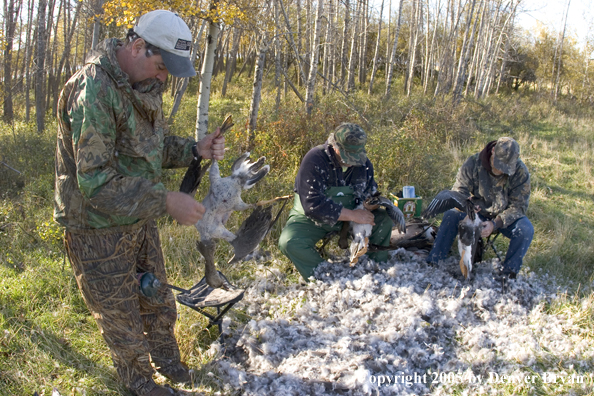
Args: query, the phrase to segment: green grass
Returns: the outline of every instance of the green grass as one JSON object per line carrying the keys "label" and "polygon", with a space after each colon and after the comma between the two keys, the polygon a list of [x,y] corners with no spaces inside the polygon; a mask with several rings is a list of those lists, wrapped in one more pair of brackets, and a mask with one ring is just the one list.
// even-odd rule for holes
{"label": "green grass", "polygon": [[[458,168],[467,157],[481,149],[488,142],[506,134],[518,140],[522,149],[522,157],[532,174],[532,195],[528,214],[536,229],[534,241],[525,260],[524,267],[554,276],[560,284],[576,291],[547,310],[573,319],[574,326],[566,330],[582,337],[594,335],[592,282],[594,270],[594,245],[591,241],[594,222],[594,114],[568,102],[550,103],[544,98],[520,94],[490,98],[482,102],[464,101],[454,109],[446,102],[420,97],[400,97],[395,92],[389,100],[356,92],[347,100],[336,94],[319,97],[312,119],[305,118],[301,105],[290,90],[277,112],[272,86],[266,84],[253,156],[266,155],[272,171],[265,180],[243,195],[246,202],[292,193],[293,183],[301,158],[312,146],[322,143],[336,125],[345,121],[361,123],[370,134],[368,152],[374,164],[378,183],[384,194],[397,191],[404,185],[414,185],[427,203],[438,190],[451,187]],[[65,259],[61,240],[62,230],[52,221],[55,139],[56,122],[48,117],[47,130],[39,135],[33,123],[0,124],[0,151],[3,161],[23,174],[0,165],[0,358],[0,395],[49,393],[54,385],[65,394],[110,395],[127,394],[119,382],[106,347],[80,295],[69,265]],[[196,371],[198,390],[208,394],[222,390],[213,379],[217,374],[207,350],[218,335],[216,329],[205,330],[206,320],[194,311],[180,307],[177,331],[183,357]],[[188,287],[202,277],[204,263],[195,248],[196,230],[177,225],[168,217],[158,220],[170,283]],[[230,84],[226,98],[220,96],[221,75],[213,83],[214,91],[210,106],[210,124],[213,129],[229,113],[233,114],[236,125],[227,136],[228,155],[221,165],[224,175],[246,142],[245,126],[251,93],[251,80],[244,74],[239,81]],[[271,251],[271,259],[259,264],[266,268],[278,267],[287,275],[285,283],[298,282],[298,276],[291,263],[278,251],[277,242],[287,211],[263,243],[263,249]],[[172,128],[175,134],[193,136],[196,113],[196,87],[190,85]],[[222,270],[235,284],[247,285],[254,276],[254,264],[249,262],[227,267],[230,246],[222,242],[217,252],[217,260]],[[564,385],[560,388],[541,383],[536,388],[501,385],[501,394],[587,394],[578,386]],[[176,190],[184,170],[165,172],[164,182],[169,189]],[[553,357],[540,363],[551,370],[562,364]],[[243,219],[242,215],[233,215],[228,228],[235,229]],[[238,322],[250,320],[247,314],[237,310],[233,314]],[[200,200],[207,193],[207,179],[197,195]],[[507,242],[498,240],[499,248],[505,250]],[[166,96],[166,115],[172,99]]]}

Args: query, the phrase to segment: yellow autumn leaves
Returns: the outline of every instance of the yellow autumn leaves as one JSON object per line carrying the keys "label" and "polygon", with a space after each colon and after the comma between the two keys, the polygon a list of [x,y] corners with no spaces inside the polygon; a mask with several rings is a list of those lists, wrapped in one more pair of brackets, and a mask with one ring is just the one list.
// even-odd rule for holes
{"label": "yellow autumn leaves", "polygon": [[191,18],[195,17],[230,24],[236,19],[245,19],[245,14],[237,5],[224,2],[218,2],[215,8],[209,9],[209,3],[205,2],[197,3],[178,0],[151,0],[129,1],[108,0],[103,7],[104,13],[102,17],[105,24],[108,25],[114,23],[118,26],[126,26],[130,28],[134,26],[137,18],[150,11],[160,9],[168,9],[178,14],[184,18]]}

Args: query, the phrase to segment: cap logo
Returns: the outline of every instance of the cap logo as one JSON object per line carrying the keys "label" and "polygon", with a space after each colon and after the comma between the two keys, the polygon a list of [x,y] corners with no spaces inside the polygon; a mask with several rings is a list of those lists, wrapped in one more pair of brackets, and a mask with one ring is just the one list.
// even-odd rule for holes
{"label": "cap logo", "polygon": [[174,48],[174,49],[179,50],[185,51],[189,51],[191,47],[191,42],[187,40],[182,39],[178,39]]}

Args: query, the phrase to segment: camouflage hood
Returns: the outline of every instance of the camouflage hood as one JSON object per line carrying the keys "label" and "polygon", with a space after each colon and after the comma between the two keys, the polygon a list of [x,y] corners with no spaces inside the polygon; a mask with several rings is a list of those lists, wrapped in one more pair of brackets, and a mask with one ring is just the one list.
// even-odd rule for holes
{"label": "camouflage hood", "polygon": [[143,224],[145,220],[157,217],[165,213],[166,189],[160,181],[162,168],[187,166],[193,157],[190,149],[195,141],[167,135],[168,129],[162,113],[162,83],[153,79],[144,81],[132,87],[117,61],[116,51],[123,43],[116,39],[108,39],[99,45],[97,51],[90,55],[84,68],[71,77],[62,91],[58,105],[58,143],[56,158],[55,219],[72,231],[111,229],[119,229]]}

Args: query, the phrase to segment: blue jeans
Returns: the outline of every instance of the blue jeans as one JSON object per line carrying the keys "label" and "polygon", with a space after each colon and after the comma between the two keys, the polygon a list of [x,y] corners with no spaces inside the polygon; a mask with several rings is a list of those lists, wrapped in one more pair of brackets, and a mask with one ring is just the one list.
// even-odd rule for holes
{"label": "blue jeans", "polygon": [[[507,227],[497,230],[502,234],[511,240],[503,264],[504,273],[518,273],[521,267],[523,259],[533,239],[534,229],[531,223],[527,217],[522,217]],[[445,213],[432,249],[426,261],[435,264],[446,258],[458,233],[458,224],[467,214],[456,209],[451,209]]]}

